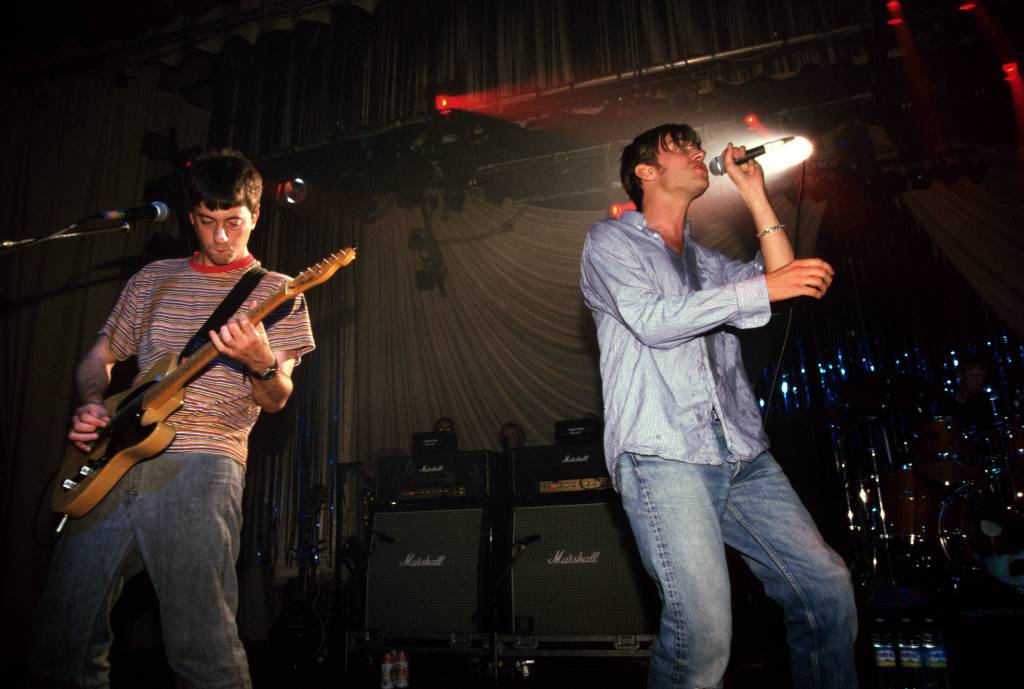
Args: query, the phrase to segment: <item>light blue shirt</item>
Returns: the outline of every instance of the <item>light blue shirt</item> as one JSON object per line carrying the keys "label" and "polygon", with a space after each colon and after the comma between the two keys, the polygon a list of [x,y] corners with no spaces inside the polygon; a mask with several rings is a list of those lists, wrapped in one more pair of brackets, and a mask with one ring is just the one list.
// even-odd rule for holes
{"label": "light blue shirt", "polygon": [[[687,221],[683,256],[675,254],[648,225],[642,213],[627,210],[619,219],[595,222],[586,237],[581,262],[581,289],[597,328],[604,402],[606,463],[614,482],[616,464],[624,452],[702,464],[752,460],[769,447],[767,437],[762,428],[760,410],[743,367],[738,338],[730,330],[766,325],[771,315],[761,254],[750,262],[733,261],[692,241]],[[711,424],[720,419],[729,454],[722,457]]]}

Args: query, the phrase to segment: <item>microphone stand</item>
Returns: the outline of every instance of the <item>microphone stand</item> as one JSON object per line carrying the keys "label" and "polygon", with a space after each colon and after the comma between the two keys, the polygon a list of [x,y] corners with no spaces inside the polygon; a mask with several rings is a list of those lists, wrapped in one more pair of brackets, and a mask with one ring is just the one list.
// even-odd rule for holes
{"label": "microphone stand", "polygon": [[117,225],[108,225],[86,230],[77,230],[79,224],[93,218],[87,217],[62,228],[51,234],[40,237],[15,240],[11,239],[5,240],[0,240],[0,254],[4,254],[55,239],[65,239],[97,234],[119,231],[126,233],[133,227],[130,221],[126,220]]}
{"label": "microphone stand", "polygon": [[[528,543],[522,541],[518,541],[513,544],[512,552],[512,556],[509,562],[492,586],[488,593],[488,600],[491,604],[492,609],[492,613],[497,614],[497,595],[503,583],[509,576],[514,566],[519,558],[528,548]],[[479,607],[470,619],[470,621],[476,621],[481,611]]]}
{"label": "microphone stand", "polygon": [[[487,600],[490,610],[491,617],[490,624],[494,630],[492,654],[493,680],[497,683],[499,675],[499,664],[498,660],[499,652],[496,625],[499,612],[498,595],[503,584],[510,575],[516,562],[528,548],[529,543],[538,541],[539,537],[528,538],[527,537],[513,543],[511,559],[491,587],[488,593]],[[479,606],[470,619],[471,622],[476,622],[481,611]]]}

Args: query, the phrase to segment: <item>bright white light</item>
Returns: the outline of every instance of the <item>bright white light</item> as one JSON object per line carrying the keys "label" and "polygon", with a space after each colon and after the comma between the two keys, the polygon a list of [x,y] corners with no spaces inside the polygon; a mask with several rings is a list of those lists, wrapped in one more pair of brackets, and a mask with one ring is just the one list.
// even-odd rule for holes
{"label": "bright white light", "polygon": [[761,160],[763,166],[767,172],[775,172],[790,168],[801,163],[811,156],[813,152],[813,146],[809,140],[803,137],[798,136],[780,148],[764,155]]}

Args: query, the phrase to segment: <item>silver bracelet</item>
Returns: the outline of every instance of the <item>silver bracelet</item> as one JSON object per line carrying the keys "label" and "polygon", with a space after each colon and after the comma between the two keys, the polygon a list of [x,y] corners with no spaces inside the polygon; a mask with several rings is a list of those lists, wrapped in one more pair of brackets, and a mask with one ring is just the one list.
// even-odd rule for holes
{"label": "silver bracelet", "polygon": [[759,239],[769,234],[777,231],[786,229],[786,225],[784,223],[780,223],[769,227],[762,230],[756,234],[756,238]]}

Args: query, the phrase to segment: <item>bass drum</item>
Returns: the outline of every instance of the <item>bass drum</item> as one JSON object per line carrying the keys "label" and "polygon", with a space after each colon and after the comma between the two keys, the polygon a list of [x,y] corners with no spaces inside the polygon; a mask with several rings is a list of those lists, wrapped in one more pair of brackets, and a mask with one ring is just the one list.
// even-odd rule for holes
{"label": "bass drum", "polygon": [[988,575],[1024,593],[1024,499],[1009,477],[997,475],[986,477],[979,481],[962,485],[943,500],[939,512],[939,541],[942,551],[953,568],[962,571],[977,571]]}

